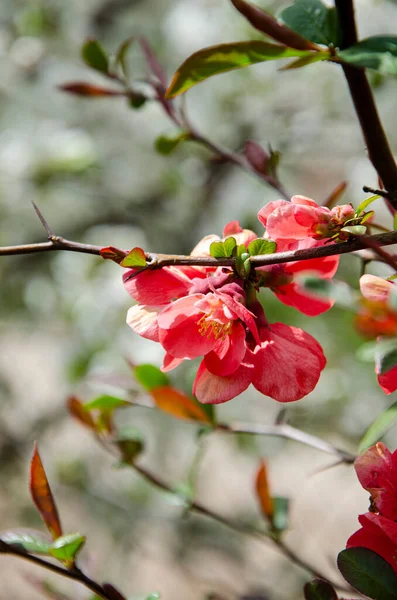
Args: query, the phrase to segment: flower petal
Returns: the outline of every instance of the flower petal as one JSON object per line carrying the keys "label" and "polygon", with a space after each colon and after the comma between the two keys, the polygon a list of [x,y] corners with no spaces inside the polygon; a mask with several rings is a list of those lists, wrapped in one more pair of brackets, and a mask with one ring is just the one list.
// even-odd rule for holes
{"label": "flower petal", "polygon": [[386,560],[392,567],[397,574],[396,550],[397,552],[397,523],[384,517],[369,512],[359,516],[359,522],[363,527],[357,531],[348,539],[346,548],[356,547],[364,547],[374,551]]}
{"label": "flower petal", "polygon": [[371,494],[372,502],[378,512],[384,516],[393,520],[397,520],[397,452],[391,453],[386,446],[382,442],[378,442],[355,460],[354,464],[358,479],[363,487]]}
{"label": "flower petal", "polygon": [[309,293],[302,287],[296,283],[292,282],[292,283],[276,288],[274,292],[281,302],[288,306],[292,306],[304,314],[311,316],[316,316],[325,312],[333,306],[335,300],[330,300],[313,295]]}
{"label": "flower petal", "polygon": [[386,394],[390,394],[397,390],[397,365],[395,367],[383,374],[377,374],[379,384],[382,389]]}
{"label": "flower petal", "polygon": [[226,376],[230,375],[236,371],[243,360],[246,352],[246,347],[245,343],[246,333],[244,326],[239,322],[234,321],[233,326],[232,333],[223,340],[219,341],[212,351],[206,354],[204,361],[207,368],[211,373],[221,376]]}
{"label": "flower petal", "polygon": [[361,292],[366,299],[374,302],[378,302],[383,303],[387,302],[389,296],[394,287],[393,283],[376,276],[368,274],[364,274],[360,279],[360,288]]}
{"label": "flower petal", "polygon": [[123,278],[124,284],[127,291],[133,298],[142,304],[153,305],[165,304],[178,297],[187,294],[190,287],[190,280],[183,273],[172,267],[165,267],[158,270],[147,270],[133,277],[136,271],[133,269],[124,273]]}
{"label": "flower petal", "polygon": [[134,331],[144,338],[158,342],[159,340],[157,318],[159,313],[163,308],[159,306],[135,305],[128,310],[126,322]]}
{"label": "flower petal", "polygon": [[226,402],[234,398],[247,389],[251,382],[254,368],[252,364],[244,362],[240,366],[232,375],[222,377],[211,373],[207,368],[204,359],[200,364],[193,386],[193,393],[201,403],[216,404]]}
{"label": "flower petal", "polygon": [[261,331],[262,344],[254,349],[255,359],[255,371],[252,384],[262,393],[280,402],[289,402],[298,400],[312,391],[318,382],[322,370],[326,363],[322,348],[314,338],[300,329],[277,323],[266,330]]}

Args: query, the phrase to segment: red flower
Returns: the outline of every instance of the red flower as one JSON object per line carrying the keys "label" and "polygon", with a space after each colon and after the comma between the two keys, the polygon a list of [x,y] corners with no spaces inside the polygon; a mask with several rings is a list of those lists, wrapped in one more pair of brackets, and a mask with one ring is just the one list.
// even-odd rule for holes
{"label": "red flower", "polygon": [[351,536],[347,542],[347,548],[356,547],[365,547],[377,553],[389,563],[397,574],[397,523],[383,516],[374,514],[370,512],[359,516],[359,521],[362,527]]}
{"label": "red flower", "polygon": [[378,513],[383,516],[393,520],[397,520],[397,451],[391,453],[386,446],[382,442],[378,442],[355,460],[355,469],[359,480],[361,484],[371,495],[371,510]]}

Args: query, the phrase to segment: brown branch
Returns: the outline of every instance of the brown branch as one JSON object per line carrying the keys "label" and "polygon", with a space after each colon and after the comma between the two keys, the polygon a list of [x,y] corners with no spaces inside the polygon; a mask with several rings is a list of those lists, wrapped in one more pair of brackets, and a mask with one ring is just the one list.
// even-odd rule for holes
{"label": "brown branch", "polygon": [[106,584],[103,586],[91,579],[81,571],[77,566],[69,570],[63,568],[55,564],[53,564],[37,556],[27,553],[22,547],[15,544],[7,543],[0,539],[0,554],[10,554],[26,560],[43,568],[66,578],[71,579],[80,583],[92,591],[100,597],[106,600],[114,600],[114,595],[109,594],[106,590]]}
{"label": "brown branch", "polygon": [[[348,65],[343,65],[343,69],[365,141],[370,160],[388,192],[388,198],[393,207],[397,209],[397,166],[379,116],[372,92],[366,76],[365,71]],[[335,0],[335,4],[338,15],[342,35],[341,50],[357,43],[357,36],[353,0]]]}
{"label": "brown branch", "polygon": [[[364,249],[391,245],[397,243],[397,231],[393,231],[370,236],[358,236],[349,241],[307,249],[276,253],[251,257],[250,262],[255,267],[307,260],[351,253]],[[55,251],[66,251],[96,255],[100,256],[102,246],[87,244],[71,241],[58,236],[53,236],[48,242],[0,247],[0,256],[6,256]],[[168,255],[152,253],[145,253],[149,264],[144,269],[157,269],[167,266],[188,265],[217,267],[222,266],[233,267],[236,262],[236,258],[225,258],[219,259],[208,256],[199,257],[187,255]]]}

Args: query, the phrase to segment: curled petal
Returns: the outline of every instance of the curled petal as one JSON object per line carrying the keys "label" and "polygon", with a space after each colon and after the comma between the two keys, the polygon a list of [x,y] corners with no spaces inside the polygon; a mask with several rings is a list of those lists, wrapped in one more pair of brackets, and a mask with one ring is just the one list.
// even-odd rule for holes
{"label": "curled petal", "polygon": [[265,228],[267,225],[267,220],[269,216],[274,211],[278,208],[282,206],[289,206],[290,203],[288,201],[279,199],[281,200],[272,201],[265,205],[258,213],[258,218]]}
{"label": "curled petal", "polygon": [[394,289],[394,284],[379,277],[368,274],[364,274],[360,279],[360,288],[361,292],[366,299],[375,302],[386,303],[392,290]]}
{"label": "curled petal", "polygon": [[193,386],[193,393],[201,403],[216,404],[226,402],[234,398],[247,389],[251,382],[254,367],[251,363],[245,362],[241,363],[240,367],[231,375],[227,376],[221,376],[215,375],[208,370],[204,360],[200,364]]}
{"label": "curled petal", "polygon": [[372,502],[377,511],[384,516],[393,520],[397,520],[397,452],[391,453],[386,446],[382,442],[378,442],[355,460],[354,464],[358,479],[363,487],[371,494]]}
{"label": "curled petal", "polygon": [[187,358],[192,359],[206,354],[212,350],[216,342],[216,338],[210,330],[208,335],[202,335],[199,331],[199,323],[200,315],[195,315],[185,320],[180,324],[169,329],[164,329],[160,328],[159,333],[160,342],[165,350],[174,357],[182,359]]}
{"label": "curled petal", "polygon": [[243,231],[243,230],[240,225],[239,221],[235,220],[228,223],[224,228],[223,233],[223,237],[225,238],[230,236],[234,236],[234,235]]}
{"label": "curled petal", "polygon": [[128,310],[126,322],[133,330],[141,336],[147,339],[158,342],[159,338],[157,319],[159,313],[163,308],[159,306],[135,305]]}
{"label": "curled petal", "polygon": [[326,363],[322,348],[314,338],[300,329],[277,323],[266,330],[261,331],[262,342],[260,346],[255,347],[254,351],[255,359],[255,371],[252,384],[262,393],[280,402],[289,402],[298,400],[312,391],[318,382],[322,370]]}
{"label": "curled petal", "polygon": [[172,370],[178,366],[182,363],[184,359],[180,358],[175,358],[169,354],[167,353],[164,358],[162,368],[161,366],[161,371],[166,372]]}
{"label": "curled petal", "polygon": [[319,297],[309,293],[298,284],[294,282],[283,286],[280,286],[274,290],[274,292],[281,302],[288,306],[292,306],[304,314],[311,316],[317,316],[329,310],[334,305],[334,300],[330,300]]}
{"label": "curled petal", "polygon": [[305,196],[301,195],[295,195],[291,197],[291,204],[299,205],[308,206],[316,208],[321,208],[315,201]]}
{"label": "curled petal", "polygon": [[210,244],[216,241],[220,241],[220,237],[214,234],[210,234],[201,239],[190,253],[191,256],[210,256]]}

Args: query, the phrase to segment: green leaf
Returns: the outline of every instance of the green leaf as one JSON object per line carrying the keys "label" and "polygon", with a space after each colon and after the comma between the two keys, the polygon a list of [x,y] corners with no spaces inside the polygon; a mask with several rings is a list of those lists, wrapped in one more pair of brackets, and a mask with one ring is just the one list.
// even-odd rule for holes
{"label": "green leaf", "polygon": [[75,533],[62,536],[55,540],[51,546],[50,551],[51,556],[52,556],[60,561],[68,568],[72,567],[78,553],[82,548],[87,538],[79,533]]}
{"label": "green leaf", "polygon": [[120,66],[123,73],[125,77],[128,77],[128,72],[126,64],[126,55],[129,48],[135,38],[131,37],[122,42],[117,51],[115,57],[115,67]]}
{"label": "green leaf", "polygon": [[357,44],[346,49],[338,52],[337,55],[343,62],[359,67],[373,69],[382,74],[389,75],[397,75],[397,36],[374,36],[363,40]]}
{"label": "green leaf", "polygon": [[341,232],[345,232],[350,234],[353,235],[363,235],[365,234],[367,229],[365,226],[361,225],[356,225],[352,226],[347,226],[340,229]]}
{"label": "green leaf", "polygon": [[169,386],[169,379],[166,374],[162,372],[159,368],[153,365],[149,364],[141,364],[133,367],[133,374],[139,383],[148,391],[150,391],[155,388],[160,387]]}
{"label": "green leaf", "polygon": [[282,11],[279,16],[284,23],[299,34],[313,42],[324,45],[338,45],[339,37],[337,16],[335,8],[328,8],[319,0],[295,0],[294,4],[289,6]]}
{"label": "green leaf", "polygon": [[133,427],[127,427],[119,429],[115,442],[121,452],[123,461],[127,464],[133,464],[134,460],[139,456],[144,449],[144,440],[140,431]]}
{"label": "green leaf", "polygon": [[248,246],[248,251],[251,257],[252,256],[271,254],[276,251],[277,245],[274,241],[266,239],[262,239],[258,238],[250,242]]}
{"label": "green leaf", "polygon": [[178,68],[166,93],[166,98],[171,98],[186,91],[200,82],[212,76],[265,61],[285,58],[302,57],[314,55],[312,50],[298,50],[284,46],[260,41],[245,41],[218,45],[203,49],[193,54]]}
{"label": "green leaf", "polygon": [[394,216],[393,223],[393,229],[396,230],[397,230],[397,211]]}
{"label": "green leaf", "polygon": [[289,498],[283,497],[273,497],[273,515],[272,522],[274,529],[280,532],[284,531],[288,527],[289,511]]}
{"label": "green leaf", "polygon": [[361,218],[361,222],[360,220],[361,225],[365,223],[373,217],[375,213],[376,212],[372,210],[365,213]]}
{"label": "green leaf", "polygon": [[358,452],[361,453],[376,443],[397,423],[397,401],[387,409],[387,410],[380,414],[369,427],[362,438],[359,445]]}
{"label": "green leaf", "polygon": [[81,51],[82,57],[85,63],[92,68],[103,73],[107,74],[109,69],[109,61],[107,56],[104,50],[97,40],[93,39],[88,39],[84,44]]}
{"label": "green leaf", "polygon": [[230,237],[223,241],[216,241],[211,243],[210,248],[210,255],[215,258],[228,258],[232,256],[235,248],[237,244],[235,237]]}
{"label": "green leaf", "polygon": [[145,253],[141,248],[135,246],[128,254],[119,264],[123,267],[132,267],[130,268],[139,267],[145,267],[147,264]]}
{"label": "green leaf", "polygon": [[375,353],[376,373],[379,375],[385,374],[396,366],[397,366],[397,339],[386,340],[388,339],[383,339],[378,342]]}
{"label": "green leaf", "polygon": [[305,600],[338,600],[338,596],[332,585],[328,582],[320,579],[314,579],[304,585],[304,596]]}
{"label": "green leaf", "polygon": [[4,532],[0,534],[0,539],[8,544],[11,544],[21,548],[30,553],[48,555],[51,547],[52,541],[50,537],[42,533],[42,532],[26,528],[16,528],[16,529]]}
{"label": "green leaf", "polygon": [[338,567],[345,579],[358,591],[366,596],[375,600],[397,600],[397,577],[392,568],[381,556],[369,549],[360,547],[355,547],[346,549],[339,553],[337,561]]}
{"label": "green leaf", "polygon": [[294,60],[286,65],[280,68],[280,71],[284,71],[294,69],[302,68],[311,64],[321,61],[327,60],[331,57],[330,51],[319,51],[311,56],[299,58]]}
{"label": "green leaf", "polygon": [[179,145],[183,141],[189,139],[189,133],[184,132],[174,137],[169,137],[164,135],[158,136],[155,142],[155,147],[158,153],[164,155],[168,155],[172,153]]}
{"label": "green leaf", "polygon": [[92,410],[99,410],[102,412],[111,412],[120,407],[131,406],[131,403],[123,399],[112,396],[107,395],[103,395],[83,405],[83,409],[88,412]]}
{"label": "green leaf", "polygon": [[368,198],[367,198],[360,203],[355,212],[355,216],[360,216],[366,209],[371,203],[380,198],[380,196],[378,195],[374,195]]}
{"label": "green leaf", "polygon": [[153,592],[147,596],[145,600],[160,600],[161,596],[160,597],[160,593],[156,592]]}

